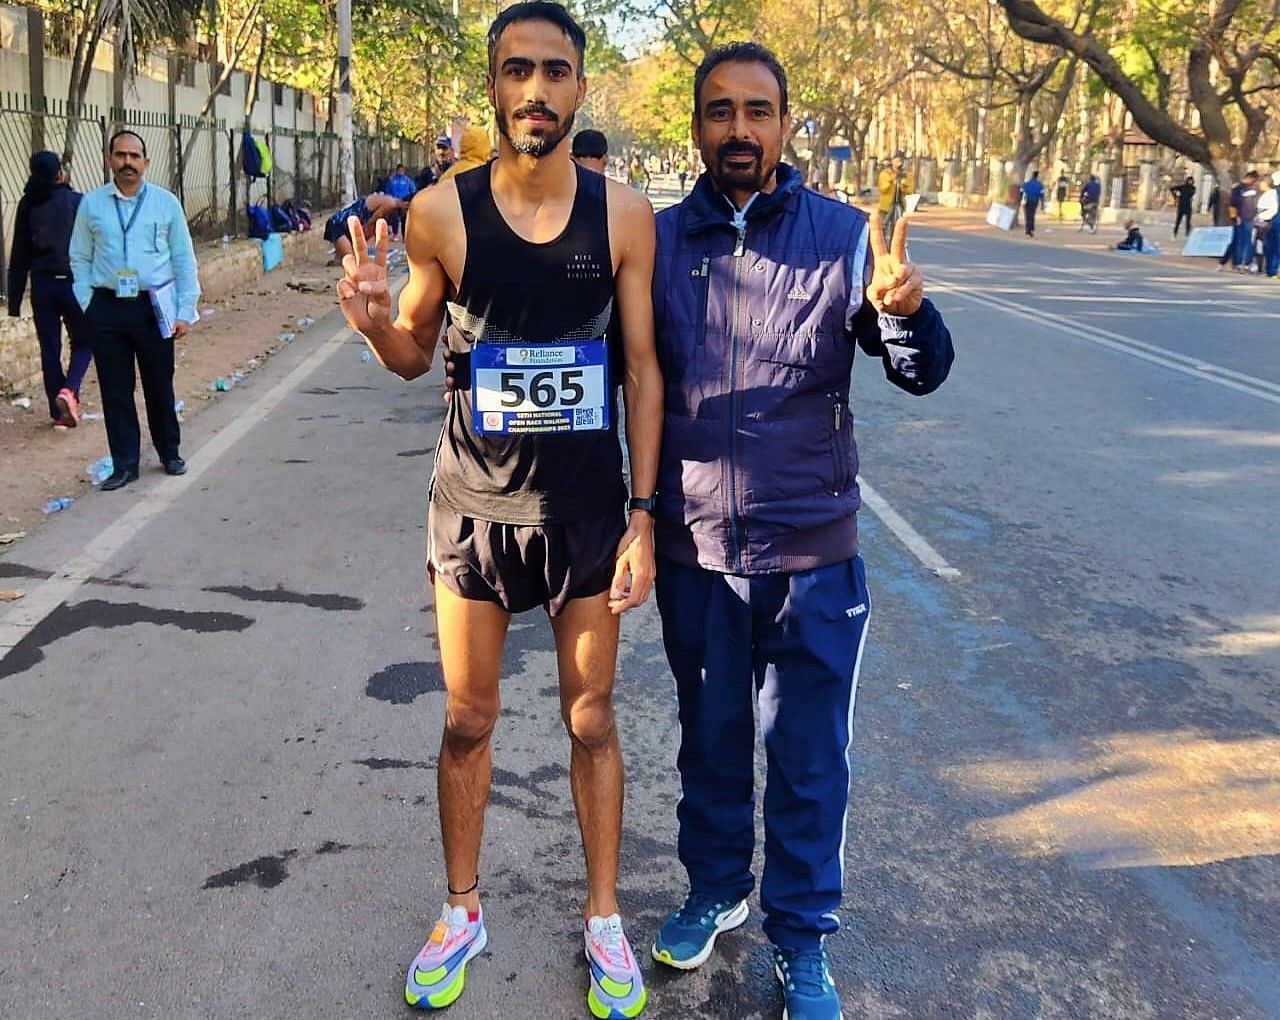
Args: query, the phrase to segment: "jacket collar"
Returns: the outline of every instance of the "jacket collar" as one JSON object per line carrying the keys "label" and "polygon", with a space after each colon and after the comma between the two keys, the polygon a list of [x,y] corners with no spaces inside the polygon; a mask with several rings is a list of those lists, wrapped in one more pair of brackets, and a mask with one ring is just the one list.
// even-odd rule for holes
{"label": "jacket collar", "polygon": [[[714,187],[708,173],[703,172],[683,204],[684,231],[690,235],[718,227],[733,228],[734,212],[730,203]],[[748,207],[745,218],[752,223],[775,217],[780,214],[799,193],[803,184],[803,178],[799,171],[787,164],[780,162],[776,169],[776,186],[772,192],[758,194]]]}

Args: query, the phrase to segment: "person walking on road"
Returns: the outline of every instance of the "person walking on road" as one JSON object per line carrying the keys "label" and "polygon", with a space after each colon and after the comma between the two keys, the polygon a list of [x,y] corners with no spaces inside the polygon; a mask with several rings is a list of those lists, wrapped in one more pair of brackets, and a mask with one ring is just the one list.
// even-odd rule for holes
{"label": "person walking on road", "polygon": [[1274,187],[1270,175],[1262,174],[1258,180],[1259,194],[1257,200],[1255,220],[1257,255],[1257,271],[1269,277],[1275,277],[1280,263],[1280,225],[1276,221],[1277,214],[1280,210],[1279,194]]}
{"label": "person walking on road", "polygon": [[914,178],[906,169],[905,152],[899,151],[893,155],[890,166],[881,169],[877,177],[877,206],[886,240],[890,237],[896,223],[906,212],[906,196],[914,192]]}
{"label": "person walking on road", "polygon": [[[30,176],[15,211],[14,230],[8,270],[8,314],[18,318],[29,275],[31,283],[31,307],[41,354],[41,369],[50,415],[55,429],[63,430],[77,426],[80,417],[79,400],[81,386],[92,358],[91,326],[74,295],[69,247],[75,216],[82,196],[68,185],[68,175],[59,156],[50,150],[34,153],[29,160]],[[65,324],[70,354],[67,370],[63,370],[62,329]]]}
{"label": "person walking on road", "polygon": [[1179,227],[1185,224],[1185,235],[1189,237],[1192,227],[1193,202],[1196,189],[1193,177],[1187,176],[1184,182],[1170,189],[1176,201],[1176,214],[1172,237],[1177,238]]}
{"label": "person walking on road", "polygon": [[665,415],[655,530],[660,561],[656,588],[666,654],[676,681],[680,719],[678,853],[690,885],[684,903],[664,921],[651,949],[656,961],[686,971],[705,963],[719,934],[744,923],[753,882],[755,700],[766,754],[764,869],[759,894],[788,1017],[833,1020],[841,1015],[823,940],[835,930],[842,893],[854,698],[870,607],[857,537],[857,461],[849,394],[855,347],[879,363],[890,381],[911,394],[929,394],[945,380],[953,359],[952,339],[938,312],[925,297],[921,270],[906,261],[907,220],[899,220],[889,244],[862,211],[805,189],[802,173],[779,160],[791,130],[786,74],[771,52],[754,43],[735,43],[709,53],[694,74],[693,139],[707,167],[685,200],[658,215],[658,251],[653,291],[659,358],[665,380]]}
{"label": "person walking on road", "polygon": [[1247,273],[1254,259],[1254,225],[1258,197],[1258,173],[1250,169],[1233,188],[1228,199],[1228,212],[1233,228],[1232,242],[1229,251],[1232,268],[1238,272]]}
{"label": "person walking on road", "polygon": [[1058,221],[1063,223],[1064,215],[1064,208],[1069,192],[1069,181],[1065,173],[1060,173],[1055,188],[1055,205]]}
{"label": "person walking on road", "polygon": [[125,129],[110,137],[107,160],[114,180],[84,195],[76,213],[69,251],[75,297],[93,324],[93,355],[100,386],[104,419],[114,471],[100,486],[103,491],[114,491],[139,478],[140,430],[135,401],[135,365],[140,375],[150,436],[166,474],[183,475],[187,467],[180,453],[180,429],[174,400],[175,341],[184,338],[196,320],[200,289],[192,240],[182,205],[174,194],[144,179],[149,163],[144,139]]}
{"label": "person walking on road", "polygon": [[1021,185],[1021,190],[1024,200],[1025,236],[1035,238],[1035,229],[1036,215],[1045,200],[1045,187],[1039,176],[1039,170],[1032,172],[1031,178]]}
{"label": "person walking on road", "polygon": [[[429,561],[447,700],[438,769],[440,817],[448,894],[433,933],[408,970],[405,999],[421,1009],[446,1007],[464,991],[466,965],[488,942],[480,894],[481,837],[491,777],[491,736],[498,717],[502,649],[512,615],[540,606],[549,614],[558,654],[561,714],[571,739],[570,779],[585,853],[587,890],[582,929],[589,972],[588,1007],[595,1017],[635,1017],[648,996],[623,929],[616,894],[623,801],[623,767],[612,701],[620,614],[646,602],[655,572],[651,515],[662,417],[662,384],[654,349],[651,296],[654,249],[653,213],[647,200],[624,185],[572,163],[567,139],[586,92],[583,31],[560,4],[532,0],[506,8],[490,26],[488,91],[502,138],[497,160],[452,178],[415,197],[407,245],[410,275],[393,322],[385,266],[386,228],[377,228],[377,259],[368,261],[360,222],[350,224],[355,243],[337,287],[342,309],[385,367],[408,380],[429,371],[446,311],[445,357],[454,388],[437,452],[428,520]],[[632,490],[628,503],[614,411],[617,384],[623,383]],[[620,334],[606,334],[616,308]]]}
{"label": "person walking on road", "polygon": [[385,189],[385,193],[406,205],[395,211],[388,219],[392,240],[402,240],[408,200],[418,191],[413,179],[409,177],[403,164],[397,164],[394,173],[389,177]]}

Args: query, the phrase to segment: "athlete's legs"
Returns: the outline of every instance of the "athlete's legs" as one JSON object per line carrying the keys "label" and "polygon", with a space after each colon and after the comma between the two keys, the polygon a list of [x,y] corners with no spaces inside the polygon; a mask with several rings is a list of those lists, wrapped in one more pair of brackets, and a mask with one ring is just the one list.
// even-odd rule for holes
{"label": "athlete's legs", "polygon": [[346,255],[353,253],[353,247],[349,238],[345,234],[340,236],[334,241],[335,257],[339,260],[343,259]]}
{"label": "athlete's legs", "polygon": [[570,600],[560,614],[551,619],[558,657],[562,716],[571,739],[570,783],[578,816],[584,850],[588,887],[585,915],[606,917],[617,912],[616,892],[623,796],[623,765],[612,702],[620,620],[608,610],[608,591],[597,596]]}
{"label": "athlete's legs", "polygon": [[472,888],[479,871],[479,856],[492,769],[490,738],[500,710],[499,684],[502,650],[511,616],[497,603],[465,599],[455,593],[437,575],[434,586],[438,639],[447,696],[444,731],[438,766],[438,793],[441,829],[449,888],[471,892],[448,896],[448,904],[478,910],[480,893]]}

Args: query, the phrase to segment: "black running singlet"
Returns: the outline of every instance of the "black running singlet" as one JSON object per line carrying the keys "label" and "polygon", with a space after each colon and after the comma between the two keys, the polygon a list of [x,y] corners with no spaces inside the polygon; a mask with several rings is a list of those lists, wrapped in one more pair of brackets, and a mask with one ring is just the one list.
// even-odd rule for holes
{"label": "black running singlet", "polygon": [[[478,345],[508,345],[501,357],[535,365],[539,346],[575,349],[605,335],[611,320],[614,292],[604,176],[576,166],[577,190],[568,222],[560,236],[546,243],[531,243],[515,233],[501,215],[491,191],[491,163],[457,176],[456,182],[466,233],[466,260],[457,295],[447,304],[450,318],[444,346],[455,355],[455,388],[438,446],[432,485],[432,499],[462,514],[492,522],[529,525],[585,520],[621,513],[626,497],[615,412],[617,387],[621,382],[620,340],[614,335],[607,339],[609,378],[601,399],[599,387],[586,389],[610,407],[605,416],[579,419],[588,422],[608,420],[608,427],[581,431],[502,434],[478,429],[473,410],[472,353]],[[515,384],[514,397],[546,395],[570,402],[581,393],[573,379],[547,381],[528,368]],[[567,413],[599,415],[599,410]]]}

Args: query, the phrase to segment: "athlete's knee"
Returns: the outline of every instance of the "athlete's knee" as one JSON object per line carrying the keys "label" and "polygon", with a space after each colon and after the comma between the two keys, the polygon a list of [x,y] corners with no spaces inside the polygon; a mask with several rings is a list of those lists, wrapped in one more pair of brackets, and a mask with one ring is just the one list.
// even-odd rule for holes
{"label": "athlete's knee", "polygon": [[564,705],[562,713],[566,728],[572,740],[590,751],[602,750],[615,743],[617,739],[613,707],[610,697],[584,696]]}
{"label": "athlete's knee", "polygon": [[450,698],[446,710],[444,736],[446,745],[455,750],[465,750],[484,743],[489,739],[495,727],[499,714],[498,703],[489,704]]}

